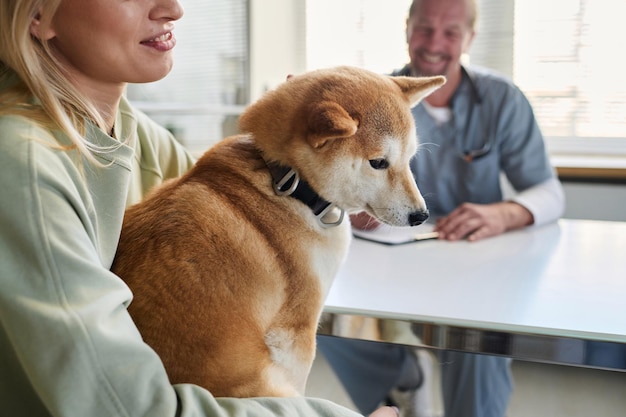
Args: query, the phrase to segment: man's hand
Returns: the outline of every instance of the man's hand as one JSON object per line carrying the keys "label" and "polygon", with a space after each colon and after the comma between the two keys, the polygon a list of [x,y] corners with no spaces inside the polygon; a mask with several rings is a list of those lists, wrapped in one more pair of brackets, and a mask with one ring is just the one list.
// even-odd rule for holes
{"label": "man's hand", "polygon": [[380,222],[373,217],[369,215],[365,212],[361,212],[359,213],[350,215],[350,220],[353,227],[360,230],[374,230],[380,226]]}
{"label": "man's hand", "polygon": [[435,229],[439,234],[439,238],[453,241],[465,238],[470,241],[474,241],[497,235],[509,230],[517,229],[532,224],[534,220],[532,215],[528,209],[514,202],[505,201],[498,203],[485,205],[466,203],[461,205],[447,216],[437,220]]}

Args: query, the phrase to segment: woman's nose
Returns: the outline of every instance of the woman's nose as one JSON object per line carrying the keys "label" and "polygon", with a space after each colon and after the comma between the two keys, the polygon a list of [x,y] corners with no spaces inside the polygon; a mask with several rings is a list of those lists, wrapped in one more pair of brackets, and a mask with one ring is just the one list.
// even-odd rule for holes
{"label": "woman's nose", "polygon": [[178,0],[155,0],[155,4],[150,14],[151,19],[156,20],[162,19],[171,20],[176,20],[180,19],[184,15],[184,11],[182,6]]}

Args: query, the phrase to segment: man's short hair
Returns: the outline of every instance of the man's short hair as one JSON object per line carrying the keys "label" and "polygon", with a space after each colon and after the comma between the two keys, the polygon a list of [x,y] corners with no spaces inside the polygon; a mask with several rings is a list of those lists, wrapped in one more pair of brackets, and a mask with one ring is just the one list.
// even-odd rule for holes
{"label": "man's short hair", "polygon": [[[468,10],[468,25],[473,31],[475,28],[477,17],[478,12],[476,2],[475,0],[464,0],[467,2]],[[419,6],[421,0],[413,0],[409,9],[409,18],[413,16]]]}

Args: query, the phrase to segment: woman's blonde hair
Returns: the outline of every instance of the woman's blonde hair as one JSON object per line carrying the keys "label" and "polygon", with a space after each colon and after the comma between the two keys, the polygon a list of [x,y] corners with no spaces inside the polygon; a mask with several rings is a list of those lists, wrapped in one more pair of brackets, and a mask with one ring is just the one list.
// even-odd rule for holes
{"label": "woman's blonde hair", "polygon": [[102,128],[104,124],[100,116],[93,106],[84,98],[68,79],[58,61],[54,56],[48,43],[31,35],[31,24],[35,18],[41,19],[40,25],[46,27],[51,21],[62,0],[0,0],[0,85],[5,86],[0,92],[0,114],[15,114],[27,117],[50,129],[59,129],[68,136],[72,144],[63,149],[75,149],[93,161],[92,151],[98,148],[84,139],[85,131],[85,121],[90,120]]}

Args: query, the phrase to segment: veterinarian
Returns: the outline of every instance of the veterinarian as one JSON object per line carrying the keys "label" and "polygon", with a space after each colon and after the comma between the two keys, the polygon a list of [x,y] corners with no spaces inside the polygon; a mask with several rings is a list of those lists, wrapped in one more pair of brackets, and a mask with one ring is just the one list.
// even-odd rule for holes
{"label": "veterinarian", "polygon": [[[474,0],[413,0],[407,21],[407,38],[410,63],[393,74],[402,76],[445,75],[448,82],[413,109],[421,146],[412,162],[412,170],[442,239],[475,241],[516,229],[555,221],[564,211],[563,192],[547,157],[544,141],[528,101],[520,90],[505,78],[482,69],[465,67],[460,62],[462,54],[468,51],[475,34],[476,5]],[[426,384],[414,351],[405,347],[319,337],[319,347],[337,373],[354,402],[363,413],[373,409],[390,395],[399,405],[403,416],[426,416],[432,413],[431,405],[423,401],[429,396],[420,394]],[[512,390],[509,359],[505,358],[442,351],[438,357],[441,367],[443,401],[446,417],[504,417]],[[375,220],[364,214],[352,217],[353,227],[372,229],[378,225]],[[500,183],[502,172],[518,193],[505,201]]]}
{"label": "veterinarian", "polygon": [[[186,416],[355,416],[352,411],[325,401],[301,398],[216,399],[207,391],[193,385],[171,385],[158,356],[143,342],[126,309],[133,296],[126,285],[109,270],[115,252],[125,206],[140,200],[149,188],[188,169],[194,162],[173,137],[131,106],[123,95],[127,82],[140,83],[161,79],[172,69],[173,23],[184,13],[177,0],[0,0],[0,260],[0,415],[13,417]],[[378,417],[394,417],[397,411],[387,406],[372,414]]]}

